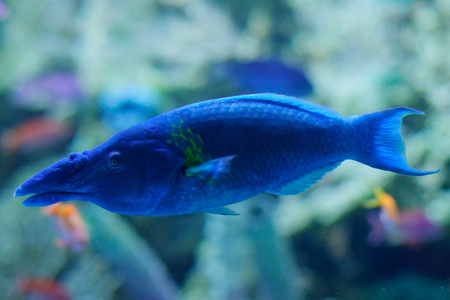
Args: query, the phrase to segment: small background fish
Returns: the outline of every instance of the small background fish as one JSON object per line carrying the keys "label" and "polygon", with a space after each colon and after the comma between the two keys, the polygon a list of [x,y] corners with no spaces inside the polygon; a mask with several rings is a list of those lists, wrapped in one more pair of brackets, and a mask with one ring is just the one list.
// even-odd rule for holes
{"label": "small background fish", "polygon": [[13,104],[19,107],[25,107],[29,109],[40,110],[49,108],[53,105],[57,105],[62,103],[79,102],[83,101],[84,93],[78,78],[73,74],[69,72],[60,71],[58,72],[52,72],[18,84],[14,95],[12,99]]}
{"label": "small background fish", "polygon": [[68,141],[72,134],[72,129],[67,123],[54,121],[48,118],[39,117],[27,120],[18,125],[14,128],[4,130],[1,136],[0,141],[1,150],[6,154],[11,154],[18,153],[25,154],[52,148],[56,148],[63,143]]}
{"label": "small background fish", "polygon": [[75,205],[71,203],[57,203],[44,209],[43,210],[43,214],[55,218],[55,226],[57,227],[60,237],[55,240],[57,247],[67,248],[75,252],[82,252],[86,247],[89,240],[89,234],[84,221],[79,211]]}
{"label": "small background fish", "polygon": [[212,71],[213,78],[227,80],[233,85],[237,92],[244,93],[262,93],[266,92],[282,94],[293,96],[302,97],[310,95],[313,91],[313,87],[311,82],[302,68],[291,66],[278,59],[258,59],[251,61],[229,61],[213,66]]}
{"label": "small background fish", "polygon": [[425,214],[419,210],[399,210],[395,200],[392,196],[380,189],[374,191],[377,198],[367,205],[374,207],[379,207],[379,211],[372,211],[368,212],[367,217],[371,230],[367,238],[368,243],[373,246],[378,246],[384,241],[394,245],[403,245],[411,247],[417,247],[427,243],[436,241],[442,234],[442,229],[427,218]]}

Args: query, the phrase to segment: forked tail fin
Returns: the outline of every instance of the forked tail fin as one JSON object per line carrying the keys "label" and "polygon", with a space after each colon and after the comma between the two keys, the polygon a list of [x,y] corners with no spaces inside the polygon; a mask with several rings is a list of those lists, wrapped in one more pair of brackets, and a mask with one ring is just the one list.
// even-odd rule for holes
{"label": "forked tail fin", "polygon": [[401,122],[403,117],[410,114],[425,114],[422,112],[411,108],[403,107],[399,107],[364,115],[358,116],[356,120],[359,123],[358,126],[362,126],[358,131],[364,135],[358,137],[360,145],[356,160],[357,160],[372,167],[405,175],[421,176],[439,172],[439,170],[431,171],[422,171],[413,169],[408,165],[405,154],[404,144],[400,132]]}

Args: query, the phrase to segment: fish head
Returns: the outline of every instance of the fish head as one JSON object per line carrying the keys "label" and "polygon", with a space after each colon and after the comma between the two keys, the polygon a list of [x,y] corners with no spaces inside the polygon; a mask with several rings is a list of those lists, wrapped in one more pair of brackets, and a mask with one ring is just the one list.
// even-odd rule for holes
{"label": "fish head", "polygon": [[161,142],[153,139],[137,139],[126,131],[119,133],[103,144],[91,150],[80,153],[74,153],[39,172],[16,189],[15,196],[22,196],[34,194],[22,203],[26,206],[45,206],[62,201],[71,200],[89,201],[107,210],[119,213],[137,215],[145,215],[151,213],[158,205],[160,200],[170,189],[174,181],[176,170],[182,166],[182,159]]}

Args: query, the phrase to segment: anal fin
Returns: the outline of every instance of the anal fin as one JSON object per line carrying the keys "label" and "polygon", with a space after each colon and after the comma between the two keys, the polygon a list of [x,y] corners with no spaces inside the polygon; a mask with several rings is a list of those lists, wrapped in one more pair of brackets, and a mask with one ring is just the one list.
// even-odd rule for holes
{"label": "anal fin", "polygon": [[266,191],[266,192],[278,195],[293,195],[298,194],[304,191],[310,187],[323,177],[327,172],[331,171],[340,165],[341,161],[337,162],[334,162],[320,167],[306,174],[304,174],[291,180],[284,182],[278,186]]}

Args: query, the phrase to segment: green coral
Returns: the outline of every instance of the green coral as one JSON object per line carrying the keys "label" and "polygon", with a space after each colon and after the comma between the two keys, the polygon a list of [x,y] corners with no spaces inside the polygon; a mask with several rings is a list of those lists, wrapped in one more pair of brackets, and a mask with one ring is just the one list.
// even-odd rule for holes
{"label": "green coral", "polygon": [[121,286],[122,282],[121,278],[111,272],[109,264],[100,256],[86,253],[76,258],[75,264],[62,276],[62,280],[67,288],[72,298],[70,299],[87,299],[113,299],[116,290]]}

